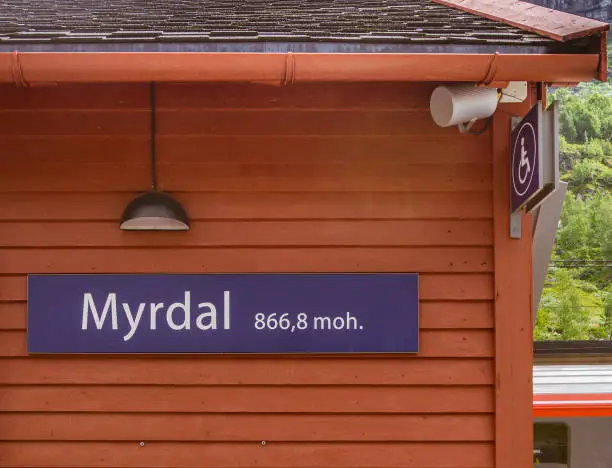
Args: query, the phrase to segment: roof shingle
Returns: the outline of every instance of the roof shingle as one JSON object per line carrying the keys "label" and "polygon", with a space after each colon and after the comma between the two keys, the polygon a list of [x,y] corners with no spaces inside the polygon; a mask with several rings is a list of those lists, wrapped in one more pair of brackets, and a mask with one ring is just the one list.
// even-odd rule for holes
{"label": "roof shingle", "polygon": [[498,22],[424,0],[160,0],[0,0],[0,44],[19,43],[161,42],[246,41],[256,42],[267,41],[321,41],[456,44],[543,45],[551,43],[550,39]]}

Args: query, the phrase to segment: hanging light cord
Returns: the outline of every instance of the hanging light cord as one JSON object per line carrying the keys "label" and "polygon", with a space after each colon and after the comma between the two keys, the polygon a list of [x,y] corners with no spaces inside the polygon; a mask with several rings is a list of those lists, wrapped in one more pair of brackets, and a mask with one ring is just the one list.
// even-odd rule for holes
{"label": "hanging light cord", "polygon": [[156,125],[155,110],[156,106],[155,95],[155,83],[151,81],[150,88],[150,99],[151,111],[150,115],[151,147],[151,174],[152,190],[157,192],[157,185],[156,162],[156,146],[155,142],[156,130]]}

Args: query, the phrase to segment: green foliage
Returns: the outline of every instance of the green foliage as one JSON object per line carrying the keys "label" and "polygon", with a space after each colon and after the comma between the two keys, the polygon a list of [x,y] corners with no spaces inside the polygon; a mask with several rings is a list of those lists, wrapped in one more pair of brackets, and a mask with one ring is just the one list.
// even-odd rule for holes
{"label": "green foliage", "polygon": [[563,264],[567,267],[580,267],[580,278],[585,280],[602,289],[606,289],[612,282],[612,272],[610,264],[612,260],[612,193],[596,193],[588,198],[583,198],[569,191],[566,197],[556,238],[555,251],[553,257],[553,264]]}
{"label": "green foliage", "polygon": [[608,141],[612,140],[612,99],[610,95],[612,91],[610,83],[582,87],[572,90],[565,88],[560,89],[551,94],[553,100],[559,101],[560,107],[559,121],[561,134],[565,136],[567,140],[576,143],[584,143],[591,139],[603,139]]}
{"label": "green foliage", "polygon": [[536,329],[536,339],[543,339],[582,340],[592,338],[592,330],[600,327],[599,323],[595,323],[587,308],[583,304],[587,294],[579,287],[581,281],[577,281],[575,272],[568,269],[559,268],[554,270],[550,276],[550,286],[547,290],[542,302],[542,315],[538,314],[538,321]]}
{"label": "green foliage", "polygon": [[603,305],[603,308],[601,316],[601,321],[606,334],[605,338],[612,341],[612,284],[608,289]]}
{"label": "green foliage", "polygon": [[555,340],[612,339],[612,83],[599,83],[589,83],[572,89],[562,88],[551,93],[550,98],[558,101],[560,106],[560,167],[562,179],[568,182],[569,189],[564,204],[548,276],[542,296],[535,331],[535,340]]}
{"label": "green foliage", "polygon": [[585,260],[588,256],[588,248],[586,244],[589,233],[589,221],[585,202],[569,193],[565,200],[561,216],[561,224],[557,232],[556,242],[557,252],[561,259],[566,258],[571,258],[566,254],[572,253],[571,259],[578,259]]}

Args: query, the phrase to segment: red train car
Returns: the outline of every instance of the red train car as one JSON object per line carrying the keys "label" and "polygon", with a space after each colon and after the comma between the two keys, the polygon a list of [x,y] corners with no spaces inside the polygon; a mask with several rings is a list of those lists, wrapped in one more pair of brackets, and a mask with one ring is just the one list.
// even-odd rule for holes
{"label": "red train car", "polygon": [[534,466],[550,468],[563,468],[568,467],[609,468],[612,464],[612,377],[612,348],[609,344],[593,343],[559,343],[546,345],[543,353],[546,357],[539,358],[536,350],[536,363],[534,367],[534,402],[533,406],[534,422]]}

